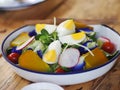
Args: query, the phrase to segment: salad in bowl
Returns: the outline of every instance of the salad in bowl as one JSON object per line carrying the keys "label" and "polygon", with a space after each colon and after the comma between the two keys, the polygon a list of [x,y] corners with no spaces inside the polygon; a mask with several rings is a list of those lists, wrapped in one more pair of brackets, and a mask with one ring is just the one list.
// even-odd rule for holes
{"label": "salad in bowl", "polygon": [[[8,36],[5,40],[9,40],[9,43],[4,41],[2,45],[2,51],[3,55],[11,65],[12,65],[16,68],[19,68],[20,70],[17,70],[19,75],[25,78],[34,82],[40,81],[51,81],[57,83],[57,84],[66,85],[84,82],[94,79],[102,75],[108,71],[114,64],[119,54],[119,42],[114,41],[117,37],[120,42],[120,38],[118,33],[106,26],[102,25],[87,25],[80,22],[78,22],[73,19],[63,20],[59,25],[53,24],[48,24],[44,23],[36,24],[32,26],[26,26],[22,28],[21,28],[17,31],[15,31]],[[79,75],[79,77],[82,77],[78,74],[83,74],[82,76],[84,79],[86,75],[87,78],[88,73],[93,75],[94,73],[99,74],[94,76],[91,76],[88,80],[88,78],[81,80],[77,79],[76,76],[70,84],[69,80],[64,82],[64,80],[70,79],[71,75]],[[35,79],[29,78],[33,76],[31,75],[25,76],[22,72],[21,74],[21,68],[23,72],[27,74],[34,73],[38,75],[40,74],[45,75],[45,79],[47,77],[47,80],[41,80],[40,77]],[[51,80],[48,79],[47,75],[52,75],[54,76],[54,80],[50,79]],[[65,78],[62,80],[57,80],[61,78]],[[15,37],[12,37],[14,33]],[[113,37],[109,36],[113,35]],[[4,45],[7,44],[7,46]],[[110,34],[112,35],[107,35]]]}

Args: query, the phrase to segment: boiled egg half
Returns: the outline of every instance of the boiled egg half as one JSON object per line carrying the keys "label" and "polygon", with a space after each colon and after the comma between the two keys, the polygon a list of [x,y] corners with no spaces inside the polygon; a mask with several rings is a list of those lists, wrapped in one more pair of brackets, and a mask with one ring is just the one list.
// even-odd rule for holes
{"label": "boiled egg half", "polygon": [[46,24],[36,24],[35,26],[35,30],[37,34],[41,34],[42,29],[43,29],[47,30],[49,34],[53,33],[56,29],[57,28],[56,25]]}
{"label": "boiled egg half", "polygon": [[75,25],[73,20],[67,20],[59,24],[56,31],[58,32],[58,35],[59,37],[71,34],[75,32]]}
{"label": "boiled egg half", "polygon": [[61,44],[59,40],[57,40],[53,42],[49,45],[47,50],[46,51],[43,56],[43,61],[49,64],[53,64],[57,62],[58,60],[58,58],[61,52]]}
{"label": "boiled egg half", "polygon": [[84,31],[80,31],[82,32],[71,34],[72,35],[68,35],[60,37],[59,36],[59,40],[60,40],[62,44],[67,43],[69,45],[77,44],[82,42],[84,39],[85,41],[86,35]]}

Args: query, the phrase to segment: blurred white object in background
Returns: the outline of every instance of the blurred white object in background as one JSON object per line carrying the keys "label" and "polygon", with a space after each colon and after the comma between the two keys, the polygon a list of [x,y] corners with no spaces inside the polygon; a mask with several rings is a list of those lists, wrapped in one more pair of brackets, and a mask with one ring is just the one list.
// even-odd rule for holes
{"label": "blurred white object in background", "polygon": [[0,10],[16,10],[23,9],[30,6],[40,3],[46,0],[0,0]]}
{"label": "blurred white object in background", "polygon": [[14,6],[18,5],[18,4],[17,0],[0,0],[0,6]]}
{"label": "blurred white object in background", "polygon": [[58,85],[53,83],[44,82],[40,82],[38,83],[34,83],[26,86],[21,89],[23,90],[64,90],[62,87]]}
{"label": "blurred white object in background", "polygon": [[19,0],[26,3],[36,3],[41,2],[46,0]]}
{"label": "blurred white object in background", "polygon": [[1,5],[2,4],[14,2],[16,0],[0,0]]}

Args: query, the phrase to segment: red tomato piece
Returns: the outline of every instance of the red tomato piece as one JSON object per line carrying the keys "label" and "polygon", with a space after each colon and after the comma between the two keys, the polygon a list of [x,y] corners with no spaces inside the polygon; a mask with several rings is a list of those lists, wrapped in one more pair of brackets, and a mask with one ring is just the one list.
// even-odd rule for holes
{"label": "red tomato piece", "polygon": [[111,54],[115,52],[116,48],[115,50],[115,45],[113,43],[109,42],[105,42],[104,44],[103,42],[102,48],[103,50]]}
{"label": "red tomato piece", "polygon": [[61,68],[60,67],[56,69],[55,72],[58,73],[64,73],[65,71]]}
{"label": "red tomato piece", "polygon": [[8,59],[12,62],[16,64],[18,63],[18,59],[20,55],[21,54],[15,53],[11,53],[8,55]]}

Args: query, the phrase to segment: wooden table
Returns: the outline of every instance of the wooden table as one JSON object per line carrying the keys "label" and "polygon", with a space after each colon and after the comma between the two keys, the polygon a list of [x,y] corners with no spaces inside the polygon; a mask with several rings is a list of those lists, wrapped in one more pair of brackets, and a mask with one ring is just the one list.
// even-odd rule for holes
{"label": "wooden table", "polygon": [[[41,19],[45,19],[52,18],[55,16],[61,18],[77,18],[81,19],[81,21],[88,23],[94,23],[98,24],[99,23],[103,23],[108,25],[113,28],[120,33],[120,24],[119,22],[120,18],[120,14],[119,10],[120,8],[120,4],[119,0],[74,0],[49,0],[45,3],[43,3],[29,8],[24,10],[14,11],[0,11],[0,45],[5,37],[7,35],[11,32],[17,28],[26,24],[34,23],[38,23],[40,20]],[[117,62],[113,68],[106,74],[92,81],[91,81],[81,84],[67,86],[63,86],[65,90],[120,90],[120,57],[117,61]],[[4,57],[0,57],[0,90],[19,90],[26,85],[32,83],[22,78],[15,73],[9,65],[3,58]],[[87,21],[83,20],[86,19],[87,19]]]}

